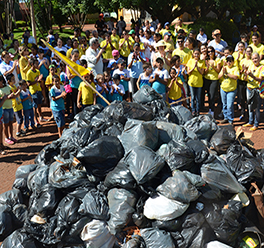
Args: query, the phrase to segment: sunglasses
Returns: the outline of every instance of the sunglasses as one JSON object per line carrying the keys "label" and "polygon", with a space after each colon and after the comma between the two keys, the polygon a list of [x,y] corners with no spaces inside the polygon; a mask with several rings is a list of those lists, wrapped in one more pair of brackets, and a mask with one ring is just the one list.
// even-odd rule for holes
{"label": "sunglasses", "polygon": [[178,40],[180,41],[176,41],[179,43],[183,43],[183,40]]}
{"label": "sunglasses", "polygon": [[210,50],[210,52],[208,49],[208,53],[212,53],[214,51]]}

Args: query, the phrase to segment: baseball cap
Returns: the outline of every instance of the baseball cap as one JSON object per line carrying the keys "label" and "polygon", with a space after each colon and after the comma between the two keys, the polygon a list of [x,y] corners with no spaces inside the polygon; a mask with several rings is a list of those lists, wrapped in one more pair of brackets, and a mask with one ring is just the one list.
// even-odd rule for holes
{"label": "baseball cap", "polygon": [[140,46],[140,45],[137,41],[135,44],[134,42],[133,48],[137,47],[135,46]]}
{"label": "baseball cap", "polygon": [[164,27],[170,24],[171,23],[167,22],[164,24]]}
{"label": "baseball cap", "polygon": [[166,45],[164,40],[161,40],[157,42],[156,47],[161,47],[162,46],[166,47]]}
{"label": "baseball cap", "polygon": [[117,63],[118,64],[124,64],[125,62],[125,60],[123,59],[119,59]]}
{"label": "baseball cap", "polygon": [[221,34],[221,31],[219,29],[215,29],[217,30],[214,30],[212,34],[214,35]]}
{"label": "baseball cap", "polygon": [[234,57],[232,55],[228,55],[226,58],[226,61],[234,61]]}
{"label": "baseball cap", "polygon": [[169,32],[167,32],[163,35],[165,36],[166,35],[170,36],[173,35]]}
{"label": "baseball cap", "polygon": [[118,74],[114,74],[116,75],[112,75],[114,76],[111,78],[116,79],[120,80],[120,75]]}
{"label": "baseball cap", "polygon": [[253,28],[258,28],[257,25],[254,25]]}
{"label": "baseball cap", "polygon": [[104,15],[105,14],[101,13],[100,12],[99,17],[104,17]]}
{"label": "baseball cap", "polygon": [[113,50],[112,53],[113,58],[114,56],[118,56],[119,55],[119,51],[117,50]]}
{"label": "baseball cap", "polygon": [[130,30],[128,34],[131,35],[131,34],[135,34],[135,30],[131,29],[133,30]]}

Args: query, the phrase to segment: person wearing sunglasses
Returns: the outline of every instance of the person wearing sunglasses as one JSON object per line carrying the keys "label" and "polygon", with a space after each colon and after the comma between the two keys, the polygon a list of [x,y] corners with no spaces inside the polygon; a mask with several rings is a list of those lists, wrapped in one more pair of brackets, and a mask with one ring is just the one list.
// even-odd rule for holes
{"label": "person wearing sunglasses", "polygon": [[188,61],[192,56],[192,54],[191,50],[186,47],[184,47],[184,38],[185,40],[184,36],[179,36],[177,40],[178,48],[175,49],[172,54],[172,58],[175,54],[176,55],[180,56],[181,62],[182,65],[186,65]]}
{"label": "person wearing sunglasses", "polygon": [[214,47],[214,48],[216,52],[217,57],[219,57],[219,58],[223,56],[224,56],[224,51],[225,47],[227,47],[228,46],[226,42],[222,39],[221,38],[222,35],[220,30],[218,29],[217,29],[212,32],[212,37],[214,38],[213,40],[209,42],[208,46],[210,46]]}

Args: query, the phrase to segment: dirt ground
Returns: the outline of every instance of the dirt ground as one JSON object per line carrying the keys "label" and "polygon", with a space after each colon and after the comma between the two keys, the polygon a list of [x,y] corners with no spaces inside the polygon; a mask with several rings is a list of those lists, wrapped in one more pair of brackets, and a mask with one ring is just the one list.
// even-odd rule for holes
{"label": "dirt ground", "polygon": [[[7,155],[0,155],[0,171],[1,179],[0,190],[0,194],[6,191],[11,189],[15,176],[16,169],[21,165],[31,164],[34,163],[34,159],[44,146],[50,143],[58,138],[57,129],[56,125],[54,121],[50,122],[46,122],[42,123],[43,126],[35,131],[31,130],[26,136],[18,139],[18,143],[9,147]],[[257,149],[261,149],[264,148],[264,114],[262,109],[261,112],[261,124],[258,130],[254,132],[251,139],[254,143],[254,147]],[[245,122],[239,122],[238,118],[240,114],[238,110],[235,113],[236,116],[234,124],[235,130]],[[51,113],[48,108],[43,108],[44,115],[47,119]],[[250,128],[244,128],[245,132]],[[219,111],[219,110],[215,114],[216,117]]]}

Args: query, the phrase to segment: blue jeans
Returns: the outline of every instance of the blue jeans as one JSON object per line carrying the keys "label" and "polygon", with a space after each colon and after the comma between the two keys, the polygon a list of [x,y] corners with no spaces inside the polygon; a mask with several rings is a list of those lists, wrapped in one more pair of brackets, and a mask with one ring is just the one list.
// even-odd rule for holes
{"label": "blue jeans", "polygon": [[31,127],[34,127],[35,126],[34,117],[34,112],[32,107],[31,109],[23,110],[24,120],[24,128],[28,128],[29,126],[29,119],[31,123]]}
{"label": "blue jeans", "polygon": [[221,98],[223,107],[222,109],[223,111],[224,119],[229,121],[229,123],[233,123],[234,115],[234,101],[236,96],[237,90],[237,89],[233,91],[229,92],[225,92],[224,90],[220,89]]}
{"label": "blue jeans", "polygon": [[[256,109],[252,110],[249,107],[249,124],[254,124],[255,127],[258,127],[259,126],[260,116],[260,109],[262,100],[258,94],[258,104]],[[248,100],[251,90],[247,88],[247,98]],[[255,114],[255,119],[254,116],[254,112]]]}
{"label": "blue jeans", "polygon": [[190,85],[189,89],[190,87],[191,99],[191,106],[192,112],[196,112],[199,113],[200,109],[201,101],[201,97],[202,87],[191,87]]}

